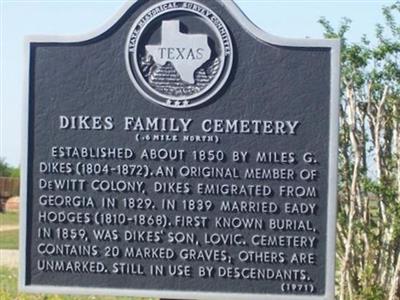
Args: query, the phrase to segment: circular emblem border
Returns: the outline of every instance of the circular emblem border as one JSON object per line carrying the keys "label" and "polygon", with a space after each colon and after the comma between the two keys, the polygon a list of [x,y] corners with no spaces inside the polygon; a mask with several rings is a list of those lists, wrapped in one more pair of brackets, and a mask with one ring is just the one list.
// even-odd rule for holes
{"label": "circular emblem border", "polygon": [[[145,10],[138,18],[129,31],[128,38],[126,43],[125,58],[127,70],[131,80],[141,95],[152,102],[165,107],[177,109],[182,109],[195,107],[205,103],[215,96],[222,88],[226,84],[231,72],[233,64],[233,45],[231,37],[227,27],[220,17],[212,10],[202,4],[192,0],[168,0],[154,5]],[[197,15],[201,17],[209,23],[211,27],[217,35],[222,49],[223,62],[218,74],[207,88],[192,97],[169,97],[160,93],[151,87],[143,78],[137,62],[137,49],[141,36],[147,27],[153,21],[163,15],[177,11],[186,11]],[[206,12],[211,12],[206,16],[200,12],[187,7],[183,7],[184,3],[194,5],[201,8]],[[226,36],[225,41],[217,27],[210,17],[214,18],[222,28],[222,32],[225,32]],[[157,99],[151,95],[139,84],[138,79],[149,90],[162,99]],[[148,18],[148,14],[161,7],[166,8]],[[135,56],[132,64],[130,58],[131,54]],[[132,40],[134,43],[132,47]]]}

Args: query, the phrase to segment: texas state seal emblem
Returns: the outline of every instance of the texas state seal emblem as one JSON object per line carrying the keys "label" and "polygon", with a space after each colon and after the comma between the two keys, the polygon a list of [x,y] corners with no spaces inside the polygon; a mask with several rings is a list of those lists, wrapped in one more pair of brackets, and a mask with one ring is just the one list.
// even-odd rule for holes
{"label": "texas state seal emblem", "polygon": [[175,1],[167,0],[145,10],[132,27],[128,37],[126,49],[126,61],[129,75],[135,86],[145,98],[162,106],[178,109],[194,107],[209,101],[218,93],[225,84],[230,74],[233,62],[233,52],[232,41],[227,27],[217,14],[200,3],[193,1]]}

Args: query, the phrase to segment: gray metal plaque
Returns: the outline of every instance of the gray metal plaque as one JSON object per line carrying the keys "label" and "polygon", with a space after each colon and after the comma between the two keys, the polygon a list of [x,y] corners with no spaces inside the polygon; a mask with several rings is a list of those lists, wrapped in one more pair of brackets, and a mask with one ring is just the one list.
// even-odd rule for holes
{"label": "gray metal plaque", "polygon": [[147,296],[183,299],[334,299],[337,136],[338,125],[339,40],[295,40],[279,38],[266,34],[252,24],[231,0],[172,0],[131,1],[106,27],[92,35],[72,38],[62,37],[30,37],[27,42],[27,97],[21,242],[21,288],[28,292],[39,292]]}

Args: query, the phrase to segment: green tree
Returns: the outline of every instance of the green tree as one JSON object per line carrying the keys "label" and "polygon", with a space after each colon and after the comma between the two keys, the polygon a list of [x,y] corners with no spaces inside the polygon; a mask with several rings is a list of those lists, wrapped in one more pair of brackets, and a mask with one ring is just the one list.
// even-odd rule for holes
{"label": "green tree", "polygon": [[13,177],[18,178],[20,175],[20,170],[19,168],[15,168],[8,165],[3,158],[0,158],[0,177]]}
{"label": "green tree", "polygon": [[342,23],[336,31],[326,19],[320,19],[327,38],[340,38],[342,42],[342,88],[340,108],[340,182],[338,216],[337,256],[339,261],[338,284],[338,299],[343,300],[348,299],[373,300],[386,299],[391,300],[400,299],[400,129],[399,125],[400,113],[400,25],[396,21],[400,15],[400,1],[383,9],[385,25],[377,25],[375,39],[373,43],[364,36],[360,43],[349,43],[345,36],[350,29],[351,20],[343,19]]}
{"label": "green tree", "polygon": [[0,177],[9,177],[11,175],[10,170],[10,168],[3,158],[0,158]]}

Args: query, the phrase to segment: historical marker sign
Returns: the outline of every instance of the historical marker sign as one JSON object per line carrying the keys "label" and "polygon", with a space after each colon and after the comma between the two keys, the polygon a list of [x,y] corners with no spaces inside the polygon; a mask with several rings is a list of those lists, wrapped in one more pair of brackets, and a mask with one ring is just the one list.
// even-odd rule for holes
{"label": "historical marker sign", "polygon": [[29,57],[26,161],[24,167],[21,286],[25,291],[153,296],[173,298],[286,299],[333,299],[336,196],[339,42],[324,40],[286,40],[267,35],[252,25],[232,1],[169,0],[165,1],[133,1],[123,10],[110,26],[95,35],[75,39],[56,37],[33,37],[28,42]]}

